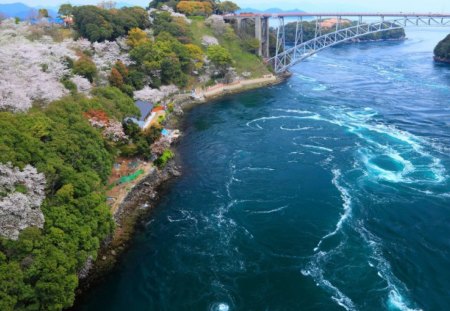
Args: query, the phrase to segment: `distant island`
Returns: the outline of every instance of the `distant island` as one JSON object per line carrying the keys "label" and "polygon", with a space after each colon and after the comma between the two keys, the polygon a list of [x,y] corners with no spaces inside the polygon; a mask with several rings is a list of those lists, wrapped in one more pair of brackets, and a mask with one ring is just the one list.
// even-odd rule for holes
{"label": "distant island", "polygon": [[434,57],[435,61],[441,62],[450,63],[450,33],[447,37],[438,43],[434,50]]}

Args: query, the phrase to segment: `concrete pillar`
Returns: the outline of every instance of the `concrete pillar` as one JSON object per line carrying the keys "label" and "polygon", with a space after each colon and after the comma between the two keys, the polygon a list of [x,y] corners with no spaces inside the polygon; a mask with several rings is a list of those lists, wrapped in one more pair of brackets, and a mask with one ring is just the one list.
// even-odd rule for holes
{"label": "concrete pillar", "polygon": [[269,19],[268,17],[264,17],[262,25],[263,33],[263,41],[261,42],[262,52],[262,56],[265,58],[269,58],[270,56],[270,30]]}
{"label": "concrete pillar", "polygon": [[261,16],[257,16],[253,19],[255,19],[255,38],[259,40],[260,43],[259,48],[257,54],[260,56],[262,56],[262,44],[263,40],[262,31],[263,33],[262,24],[262,18]]}
{"label": "concrete pillar", "polygon": [[240,18],[236,18],[236,30],[239,35],[241,32],[242,23],[242,19]]}

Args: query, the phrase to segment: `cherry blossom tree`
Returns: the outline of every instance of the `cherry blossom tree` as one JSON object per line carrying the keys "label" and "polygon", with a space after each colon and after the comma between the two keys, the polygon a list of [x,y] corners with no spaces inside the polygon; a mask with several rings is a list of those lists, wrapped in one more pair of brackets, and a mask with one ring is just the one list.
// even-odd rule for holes
{"label": "cherry blossom tree", "polygon": [[42,203],[45,198],[45,186],[46,182],[44,174],[37,172],[36,168],[30,165],[25,166],[23,170],[12,166],[11,163],[4,164],[0,164],[0,235],[7,238],[16,240],[19,236],[20,232],[26,228],[33,226],[43,228],[44,222],[44,216],[40,208]]}

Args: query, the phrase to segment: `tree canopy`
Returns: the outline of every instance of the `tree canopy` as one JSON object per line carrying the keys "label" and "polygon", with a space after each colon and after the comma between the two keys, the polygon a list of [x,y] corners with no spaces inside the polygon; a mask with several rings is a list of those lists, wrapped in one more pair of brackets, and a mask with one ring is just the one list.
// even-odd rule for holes
{"label": "tree canopy", "polygon": [[99,88],[93,95],[92,99],[81,97],[68,97],[52,103],[45,109],[32,109],[27,114],[21,113],[0,112],[0,125],[2,132],[0,139],[0,163],[8,163],[21,168],[29,164],[45,175],[47,181],[46,190],[46,198],[41,208],[45,216],[45,224],[43,229],[30,227],[22,231],[17,241],[0,238],[0,310],[59,310],[71,306],[74,300],[74,291],[78,284],[77,274],[89,256],[96,257],[100,243],[112,230],[113,224],[104,193],[104,186],[110,174],[116,150],[114,146],[105,139],[98,130],[91,126],[83,114],[90,109],[101,109],[111,118],[120,119],[140,113],[132,100],[117,89],[113,88]]}
{"label": "tree canopy", "polygon": [[235,3],[231,1],[223,1],[217,4],[217,9],[218,13],[225,14],[229,13],[233,13],[241,8]]}
{"label": "tree canopy", "polygon": [[88,39],[92,42],[109,40],[113,40],[128,33],[131,29],[136,28],[144,29],[150,26],[150,24],[147,13],[143,8],[137,7],[127,7],[117,10],[108,10],[97,7],[97,6],[88,5],[86,6],[73,7],[72,11],[75,21],[76,28],[80,34]]}
{"label": "tree canopy", "polygon": [[239,10],[239,6],[235,3],[231,1],[209,0],[156,0],[152,0],[149,4],[149,8],[153,8],[158,9],[164,5],[169,7],[179,12],[187,15],[200,16],[206,16],[210,15],[214,12],[221,14],[232,13]]}
{"label": "tree canopy", "polygon": [[208,46],[207,55],[208,59],[215,65],[220,68],[223,68],[228,66],[231,65],[233,60],[229,51],[219,45],[213,45],[209,47]]}

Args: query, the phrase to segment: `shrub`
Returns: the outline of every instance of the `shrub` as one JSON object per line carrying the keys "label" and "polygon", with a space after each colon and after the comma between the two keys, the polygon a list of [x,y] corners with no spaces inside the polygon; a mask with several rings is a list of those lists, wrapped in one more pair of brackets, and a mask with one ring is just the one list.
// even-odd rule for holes
{"label": "shrub", "polygon": [[77,92],[77,85],[73,82],[67,78],[63,78],[61,81],[61,82],[67,90],[71,91],[72,95],[73,94]]}
{"label": "shrub", "polygon": [[97,74],[97,69],[95,64],[92,60],[85,56],[80,57],[77,61],[75,61],[73,68],[73,73],[84,77],[87,79],[92,83]]}
{"label": "shrub", "polygon": [[160,168],[164,168],[167,164],[169,160],[171,160],[174,156],[173,152],[171,150],[167,149],[166,149],[160,157],[156,160],[155,160],[154,164]]}

